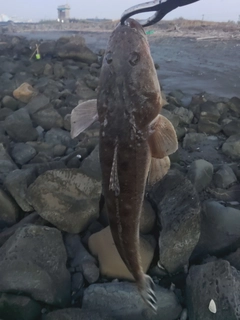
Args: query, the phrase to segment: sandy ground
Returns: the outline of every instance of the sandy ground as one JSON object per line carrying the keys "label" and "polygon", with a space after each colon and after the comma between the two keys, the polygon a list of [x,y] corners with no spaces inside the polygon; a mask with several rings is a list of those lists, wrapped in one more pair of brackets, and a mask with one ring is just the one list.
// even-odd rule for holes
{"label": "sandy ground", "polygon": [[[158,76],[165,92],[169,92],[173,90],[180,89],[188,95],[203,92],[207,92],[214,95],[229,98],[233,96],[240,96],[240,38],[236,32],[234,34],[214,31],[208,32],[193,32],[190,28],[190,31],[183,34],[176,32],[162,33],[157,30],[154,34],[148,36],[152,54],[154,61],[161,67],[158,71]],[[30,39],[34,39],[55,40],[62,36],[70,36],[79,34],[84,37],[88,46],[95,52],[105,48],[111,32],[107,30],[88,31],[84,30],[82,31],[39,31],[18,33],[18,35],[23,35]],[[219,35],[217,39],[200,40],[197,38],[213,37]]]}

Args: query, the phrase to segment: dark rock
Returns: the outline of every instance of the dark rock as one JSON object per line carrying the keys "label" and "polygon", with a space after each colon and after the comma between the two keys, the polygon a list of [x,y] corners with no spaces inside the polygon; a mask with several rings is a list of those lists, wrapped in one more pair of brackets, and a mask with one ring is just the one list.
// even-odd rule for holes
{"label": "dark rock", "polygon": [[53,66],[51,64],[47,63],[44,68],[43,74],[46,76],[50,76],[53,75]]}
{"label": "dark rock", "polygon": [[7,108],[1,108],[0,111],[0,121],[4,121],[7,117],[13,113],[13,111],[11,109]]}
{"label": "dark rock", "polygon": [[192,111],[182,107],[178,108],[178,107],[173,110],[173,114],[177,115],[179,118],[179,119],[180,124],[187,125],[185,124],[190,124],[192,121],[194,116],[192,112]]}
{"label": "dark rock", "polygon": [[207,101],[200,105],[200,120],[207,120],[211,122],[217,123],[220,118],[220,114],[217,108],[216,107],[216,103],[215,103],[211,101]]}
{"label": "dark rock", "polygon": [[100,164],[99,155],[99,146],[98,144],[88,157],[83,160],[81,167],[81,172],[87,175],[96,180],[101,181],[102,176]]}
{"label": "dark rock", "polygon": [[5,244],[0,249],[0,291],[7,293],[20,292],[36,300],[52,305],[63,307],[69,304],[70,300],[70,296],[71,284],[70,275],[66,268],[67,257],[61,234],[57,229],[46,227],[30,225],[17,230],[13,236],[9,238]]}
{"label": "dark rock", "polygon": [[202,159],[193,162],[190,167],[188,173],[187,178],[191,181],[198,192],[200,192],[207,187],[211,183],[213,175],[213,165],[210,163]]}
{"label": "dark rock", "polygon": [[[240,288],[240,276],[236,269],[230,266],[229,262],[222,260],[215,260],[217,261],[210,262],[203,265],[191,267],[187,280],[187,304],[189,316],[189,319],[194,320],[210,320],[214,319],[223,320],[238,320],[240,316],[239,304],[240,306],[240,296],[239,292]],[[216,313],[209,311],[209,305],[212,300],[216,307]]]}
{"label": "dark rock", "polygon": [[31,115],[47,107],[50,101],[50,99],[44,95],[42,94],[40,94],[38,95],[32,99],[31,100],[25,107],[29,114]]}
{"label": "dark rock", "polygon": [[45,142],[46,142],[50,144],[57,145],[61,144],[67,147],[75,147],[77,144],[77,139],[71,139],[70,133],[67,131],[61,129],[55,128],[53,128],[46,133],[45,138]]}
{"label": "dark rock", "polygon": [[225,154],[234,160],[239,160],[240,158],[240,134],[235,134],[237,135],[230,136],[223,145],[222,148],[223,153]]}
{"label": "dark rock", "polygon": [[208,254],[212,255],[225,254],[230,250],[235,250],[239,247],[240,241],[240,210],[235,209],[230,207],[226,207],[215,201],[206,201],[203,205],[202,215],[201,220],[202,220],[201,227],[201,235],[198,244],[193,253],[192,258],[198,257],[203,258],[207,256]]}
{"label": "dark rock", "polygon": [[53,69],[54,76],[58,79],[60,79],[64,77],[65,76],[65,72],[66,72],[64,67],[63,66],[61,62],[58,62],[54,64]]}
{"label": "dark rock", "polygon": [[188,264],[189,259],[200,237],[200,213],[201,209],[197,193],[194,187],[189,180],[177,170],[170,170],[168,174],[158,183],[155,185],[150,193],[150,198],[158,206],[158,214],[162,229],[160,233],[159,242],[160,257],[159,262],[169,273],[174,273],[183,269],[184,266]]}
{"label": "dark rock", "polygon": [[19,214],[19,208],[16,204],[14,200],[6,193],[5,194],[4,190],[0,189],[0,221],[6,225],[11,225],[15,224],[18,218]]}
{"label": "dark rock", "polygon": [[17,167],[9,155],[2,143],[0,143],[0,180],[5,178],[6,175],[12,171],[16,169],[17,169]]}
{"label": "dark rock", "polygon": [[227,188],[234,183],[237,182],[237,179],[232,169],[227,165],[223,165],[215,174],[213,180],[216,187],[225,189],[226,188]]}
{"label": "dark rock", "polygon": [[61,170],[48,171],[41,175],[37,179],[28,189],[27,196],[28,201],[42,217],[60,229],[72,233],[78,233],[84,230],[92,221],[94,219],[98,218],[98,203],[101,192],[101,183],[81,173],[76,169],[65,169]]}
{"label": "dark rock", "polygon": [[101,312],[88,310],[84,310],[76,308],[68,308],[70,309],[65,309],[54,311],[50,313],[46,316],[45,320],[114,320],[117,319],[110,316],[105,314],[105,310]]}
{"label": "dark rock", "polygon": [[233,111],[239,116],[240,114],[240,98],[236,97],[234,97],[230,99],[229,104],[229,108]]}
{"label": "dark rock", "polygon": [[27,111],[23,109],[19,109],[21,110],[16,111],[5,119],[5,127],[6,131],[11,138],[16,141],[21,142],[33,141],[37,139],[38,138],[38,134],[35,128],[33,128],[31,120],[29,115]]}
{"label": "dark rock", "polygon": [[21,143],[16,143],[13,148],[11,153],[12,157],[17,164],[22,165],[26,163],[32,159],[36,154],[36,150],[31,146],[29,144]]}
{"label": "dark rock", "polygon": [[78,80],[76,85],[76,89],[75,92],[78,96],[79,99],[86,100],[95,99],[97,95],[97,92],[91,89],[85,84],[83,80]]}
{"label": "dark rock", "polygon": [[4,184],[7,189],[12,196],[24,212],[29,212],[34,211],[32,207],[28,202],[26,198],[27,190],[28,186],[36,179],[36,175],[34,171],[30,169],[26,170],[20,170],[18,169],[8,174],[4,182]]}
{"label": "dark rock", "polygon": [[229,121],[225,126],[224,124],[223,130],[224,134],[229,137],[230,136],[238,134],[240,131],[240,120],[236,119]]}
{"label": "dark rock", "polygon": [[73,273],[71,277],[71,293],[73,301],[76,301],[83,297],[84,285],[85,281],[82,272],[75,272],[77,273]]}
{"label": "dark rock", "polygon": [[176,115],[167,110],[168,109],[163,108],[161,111],[161,115],[162,115],[168,119],[172,124],[175,127],[173,128],[177,128],[177,127],[179,124],[179,117]]}
{"label": "dark rock", "polygon": [[206,139],[206,135],[203,133],[189,133],[185,135],[183,142],[183,148],[189,149],[190,148],[195,148],[195,147]]}
{"label": "dark rock", "polygon": [[64,118],[64,120],[63,125],[65,130],[70,131],[71,129],[71,125],[70,120],[71,118],[71,114],[67,114]]}
{"label": "dark rock", "polygon": [[46,163],[28,164],[23,166],[22,169],[34,169],[36,171],[37,175],[40,175],[46,172],[47,171],[51,170],[62,169],[66,168],[65,163],[62,161],[54,161]]}
{"label": "dark rock", "polygon": [[198,124],[198,130],[199,132],[203,132],[209,134],[216,134],[220,132],[222,128],[218,123],[211,121],[207,119],[200,119],[199,123]]}
{"label": "dark rock", "polygon": [[181,307],[175,295],[172,291],[164,289],[156,285],[155,288],[158,309],[155,315],[146,305],[141,298],[135,284],[124,282],[111,282],[113,283],[99,284],[95,284],[91,285],[84,291],[84,295],[82,309],[85,310],[91,310],[101,312],[105,312],[118,320],[152,320],[161,318],[165,320],[173,320],[177,319],[181,312]]}
{"label": "dark rock", "polygon": [[70,266],[83,273],[84,277],[87,281],[87,282],[91,284],[96,282],[98,280],[99,276],[99,269],[97,266],[97,262],[95,258],[91,256],[88,252],[84,247],[81,242],[79,235],[76,235],[66,234],[64,238],[64,240],[68,256],[70,260]]}
{"label": "dark rock", "polygon": [[0,294],[0,317],[4,319],[13,320],[36,320],[41,314],[41,308],[40,304],[30,298],[25,296],[21,296],[12,294],[7,294],[4,293]]}
{"label": "dark rock", "polygon": [[61,128],[63,125],[63,120],[60,114],[52,107],[45,109],[37,112],[32,115],[32,119],[36,124],[40,126],[46,130],[50,130],[52,128]]}

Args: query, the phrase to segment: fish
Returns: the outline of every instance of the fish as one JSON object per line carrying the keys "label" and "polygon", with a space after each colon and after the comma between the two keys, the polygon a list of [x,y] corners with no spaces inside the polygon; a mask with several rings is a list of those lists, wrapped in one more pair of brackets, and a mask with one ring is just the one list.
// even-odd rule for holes
{"label": "fish", "polygon": [[163,102],[159,82],[146,35],[142,26],[133,19],[128,19],[124,25],[118,24],[111,35],[104,56],[100,74],[97,98],[80,104],[71,113],[71,137],[76,137],[97,119],[100,123],[99,140],[99,155],[102,173],[103,192],[111,231],[115,245],[122,259],[134,278],[140,294],[147,305],[155,312],[157,311],[157,301],[154,289],[154,284],[150,276],[144,273],[141,264],[141,258],[139,252],[139,226],[146,184],[152,185],[162,178],[168,171],[170,164],[169,155],[177,151],[178,145],[176,133],[170,121],[160,114]]}

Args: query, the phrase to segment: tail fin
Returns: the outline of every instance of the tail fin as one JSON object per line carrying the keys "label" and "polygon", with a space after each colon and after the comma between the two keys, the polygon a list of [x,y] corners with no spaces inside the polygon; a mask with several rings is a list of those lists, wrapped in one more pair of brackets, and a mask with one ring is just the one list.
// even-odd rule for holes
{"label": "tail fin", "polygon": [[139,291],[143,299],[146,303],[154,312],[155,314],[157,311],[157,301],[156,296],[154,290],[154,283],[150,276],[146,275],[144,275],[143,281],[142,281],[140,286],[139,287]]}

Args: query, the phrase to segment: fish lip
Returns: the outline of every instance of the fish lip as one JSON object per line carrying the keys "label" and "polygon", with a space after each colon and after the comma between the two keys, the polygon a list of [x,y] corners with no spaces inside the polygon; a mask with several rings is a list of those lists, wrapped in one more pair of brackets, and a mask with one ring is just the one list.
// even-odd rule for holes
{"label": "fish lip", "polygon": [[147,12],[156,11],[156,13],[146,20],[140,24],[144,27],[150,26],[158,22],[163,19],[163,17],[173,10],[179,7],[184,6],[198,1],[200,0],[155,0],[136,5],[126,10],[123,13],[120,21],[121,25],[124,25],[127,19],[135,14]]}

